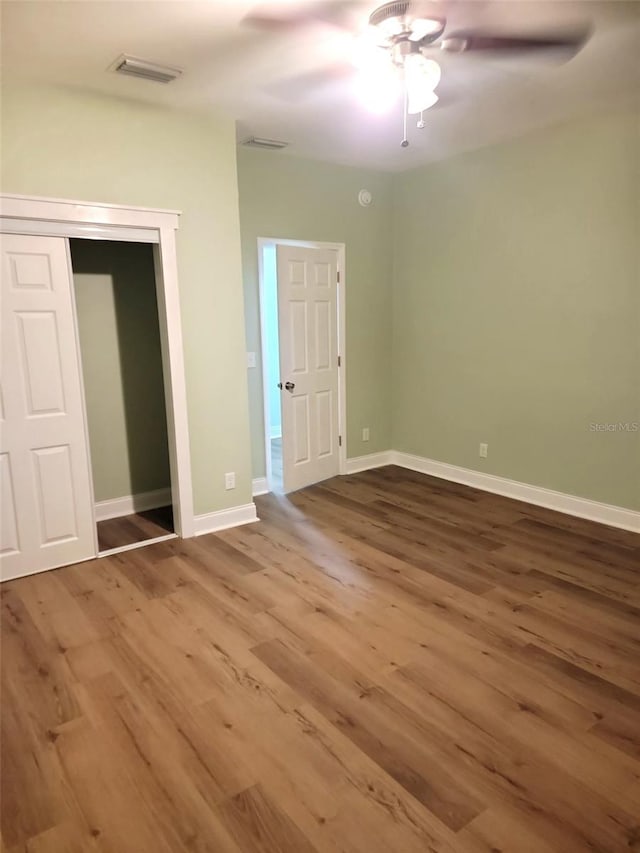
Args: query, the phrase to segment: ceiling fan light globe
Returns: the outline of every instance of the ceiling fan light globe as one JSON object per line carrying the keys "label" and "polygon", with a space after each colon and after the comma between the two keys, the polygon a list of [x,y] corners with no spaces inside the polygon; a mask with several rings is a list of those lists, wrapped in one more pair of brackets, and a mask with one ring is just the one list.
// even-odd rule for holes
{"label": "ceiling fan light globe", "polygon": [[441,76],[441,69],[437,62],[424,56],[420,53],[414,53],[405,57],[404,64],[406,77],[408,82],[415,81],[415,86],[427,89],[434,90],[440,82]]}
{"label": "ceiling fan light globe", "polygon": [[437,104],[438,98],[434,90],[440,82],[441,74],[440,66],[434,61],[426,58],[418,53],[405,57],[405,81],[408,99],[407,112],[413,115],[424,111]]}
{"label": "ceiling fan light globe", "polygon": [[[427,110],[436,104],[439,99],[437,94],[433,91],[425,90],[416,92],[408,89],[408,101],[407,110],[408,114],[413,115],[421,113]],[[419,123],[418,127],[424,127],[424,123]]]}

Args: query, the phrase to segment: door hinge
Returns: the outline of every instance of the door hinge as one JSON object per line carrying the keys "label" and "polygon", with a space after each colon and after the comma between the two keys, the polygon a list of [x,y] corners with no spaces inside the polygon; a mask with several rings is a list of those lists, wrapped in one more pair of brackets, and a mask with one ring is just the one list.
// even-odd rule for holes
{"label": "door hinge", "polygon": [[339,269],[338,271],[337,269],[337,283],[340,283],[341,278]]}
{"label": "door hinge", "polygon": [[339,368],[341,365],[341,357],[339,354],[337,359],[338,365]]}
{"label": "door hinge", "polygon": [[342,445],[342,436],[339,436],[338,439],[338,443],[341,448]]}

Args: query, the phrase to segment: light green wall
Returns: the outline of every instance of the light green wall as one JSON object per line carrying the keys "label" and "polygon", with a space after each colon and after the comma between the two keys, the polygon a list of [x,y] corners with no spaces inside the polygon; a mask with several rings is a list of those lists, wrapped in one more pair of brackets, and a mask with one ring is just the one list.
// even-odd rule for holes
{"label": "light green wall", "polygon": [[[195,511],[200,514],[248,502],[251,498],[251,476],[237,186],[235,132],[233,122],[162,109],[140,103],[63,89],[6,84],[2,94],[2,190],[8,192],[181,210],[177,243]],[[224,491],[224,472],[235,471],[238,485],[234,491]]]}
{"label": "light green wall", "polygon": [[[617,505],[640,508],[640,433],[590,432],[591,422],[640,421],[638,118],[615,114],[579,121],[396,176],[302,160],[265,152],[240,151],[238,174],[233,123],[70,90],[6,85],[2,105],[2,190],[10,192],[182,210],[178,251],[195,508],[199,514],[250,501],[250,478],[264,473],[260,368],[248,370],[252,430],[250,443],[245,350],[259,351],[256,238],[272,236],[347,243],[347,308],[348,456],[394,448]],[[240,191],[247,339],[245,344],[237,187]],[[375,194],[371,209],[358,207],[357,191],[365,186]],[[224,472],[236,471],[238,488],[224,491]],[[476,451],[479,441],[489,442],[489,459],[480,461]],[[371,428],[371,442],[360,441],[361,427]]]}
{"label": "light green wall", "polygon": [[[391,175],[307,160],[275,153],[241,149],[238,154],[238,164],[247,340],[247,349],[257,353],[258,367],[248,370],[254,477],[265,476],[262,381],[261,377],[257,242],[258,236],[346,243],[346,293],[347,453],[349,457],[389,449],[391,437],[390,384],[391,289]],[[361,188],[370,189],[374,199],[370,208],[360,207],[357,197]],[[370,442],[361,442],[361,432],[364,426],[370,427]]]}
{"label": "light green wall", "polygon": [[85,240],[71,240],[74,285],[84,382],[95,500],[102,501],[169,487],[170,480],[164,390],[152,247],[144,244]]}
{"label": "light green wall", "polygon": [[[395,180],[395,267],[393,289],[393,445],[395,449],[616,505],[640,509],[640,432],[593,432],[590,423],[640,422],[640,141],[637,116],[613,114],[578,121],[403,174]],[[478,443],[489,442],[488,459],[478,459]]]}

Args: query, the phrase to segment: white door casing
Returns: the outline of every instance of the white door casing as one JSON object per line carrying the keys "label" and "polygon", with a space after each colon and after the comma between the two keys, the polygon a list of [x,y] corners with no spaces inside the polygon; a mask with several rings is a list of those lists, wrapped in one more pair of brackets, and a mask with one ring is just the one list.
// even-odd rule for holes
{"label": "white door casing", "polygon": [[[277,264],[280,364],[280,379],[282,384],[283,482],[285,491],[292,491],[339,474],[339,436],[337,294],[337,254],[335,250],[277,244]],[[287,383],[294,385],[287,391]]]}
{"label": "white door casing", "polygon": [[21,235],[1,235],[2,272],[2,378],[0,406],[0,480],[2,507],[0,535],[0,578],[4,580],[95,557],[96,551],[93,500],[85,423],[85,417],[68,251],[65,238]]}
{"label": "white door casing", "polygon": [[0,194],[0,226],[3,233],[141,242],[153,244],[157,291],[170,453],[172,497],[175,530],[178,535],[185,538],[195,535],[190,451],[178,276],[176,250],[176,233],[179,226],[180,211],[156,209],[69,199],[56,199],[10,194]]}

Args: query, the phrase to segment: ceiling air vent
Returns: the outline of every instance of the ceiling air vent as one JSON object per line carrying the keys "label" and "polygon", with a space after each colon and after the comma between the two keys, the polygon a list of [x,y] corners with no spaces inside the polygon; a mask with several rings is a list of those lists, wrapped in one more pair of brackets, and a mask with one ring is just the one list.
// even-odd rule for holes
{"label": "ceiling air vent", "polygon": [[181,69],[156,64],[129,56],[123,55],[116,60],[109,70],[126,75],[166,84],[178,78],[182,73]]}
{"label": "ceiling air vent", "polygon": [[245,146],[270,150],[278,150],[287,147],[289,143],[282,141],[252,136],[241,141],[241,145]]}

